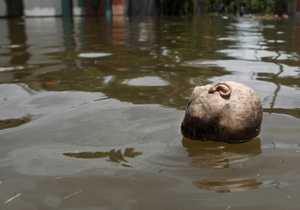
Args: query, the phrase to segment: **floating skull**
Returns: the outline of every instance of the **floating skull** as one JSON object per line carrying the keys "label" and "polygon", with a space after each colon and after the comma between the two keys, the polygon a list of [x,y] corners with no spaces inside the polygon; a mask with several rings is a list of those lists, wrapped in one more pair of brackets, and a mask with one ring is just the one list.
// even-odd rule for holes
{"label": "floating skull", "polygon": [[210,84],[205,86],[196,86],[193,91],[188,103],[183,121],[181,125],[181,130],[184,137],[195,140],[208,141],[206,140],[221,141],[232,143],[239,143],[248,141],[256,137],[259,133],[262,120],[262,104],[260,99],[254,90],[243,84],[230,81],[221,82],[214,85]]}

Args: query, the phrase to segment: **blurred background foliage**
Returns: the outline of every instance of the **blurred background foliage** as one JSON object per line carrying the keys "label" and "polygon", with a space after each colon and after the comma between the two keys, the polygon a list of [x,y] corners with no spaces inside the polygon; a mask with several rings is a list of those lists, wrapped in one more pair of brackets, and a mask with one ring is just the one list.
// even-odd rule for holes
{"label": "blurred background foliage", "polygon": [[226,13],[238,13],[243,7],[244,12],[253,14],[270,15],[275,15],[273,14],[282,15],[283,13],[287,13],[287,8],[288,0],[161,0],[161,9],[163,15],[189,15],[209,13],[219,13],[223,12],[222,9],[226,9]]}

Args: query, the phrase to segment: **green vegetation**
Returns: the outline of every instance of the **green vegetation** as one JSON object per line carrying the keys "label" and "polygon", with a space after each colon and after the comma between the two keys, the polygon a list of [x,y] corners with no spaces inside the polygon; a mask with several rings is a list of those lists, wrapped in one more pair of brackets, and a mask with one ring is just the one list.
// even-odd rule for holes
{"label": "green vegetation", "polygon": [[269,15],[287,13],[287,0],[161,0],[161,4],[162,14],[167,15],[188,15],[208,13],[221,13],[223,12],[235,14],[242,10],[246,13],[259,14],[271,14]]}

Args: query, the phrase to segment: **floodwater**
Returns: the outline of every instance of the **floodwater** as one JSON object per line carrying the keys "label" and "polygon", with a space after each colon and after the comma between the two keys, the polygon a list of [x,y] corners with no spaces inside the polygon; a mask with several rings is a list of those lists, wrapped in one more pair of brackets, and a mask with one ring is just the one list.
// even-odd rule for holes
{"label": "floodwater", "polygon": [[[234,17],[207,16],[191,18],[133,18],[115,17],[108,19],[97,17],[67,19],[51,18],[0,19],[0,209],[183,209],[299,209],[300,179],[299,161],[300,157],[300,25],[297,21],[283,20],[264,20],[247,17],[240,18]],[[194,86],[224,81],[231,80],[244,83],[255,90],[263,102],[264,116],[260,136],[247,143],[230,145],[225,143],[192,141],[181,137],[180,125],[188,99]]]}

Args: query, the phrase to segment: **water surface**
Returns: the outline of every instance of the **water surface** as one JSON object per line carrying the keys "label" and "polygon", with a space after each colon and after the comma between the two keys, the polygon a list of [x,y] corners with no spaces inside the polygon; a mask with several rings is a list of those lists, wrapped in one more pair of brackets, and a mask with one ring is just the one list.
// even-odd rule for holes
{"label": "water surface", "polygon": [[[115,17],[111,19],[96,17],[67,19],[55,18],[0,19],[0,144],[0,207],[6,209],[220,209],[299,209],[300,177],[299,167],[300,147],[300,109],[299,72],[300,54],[299,23],[285,20],[261,20],[248,17],[241,18],[231,17],[227,18],[206,16],[191,18],[133,18]],[[188,99],[194,86],[217,82],[225,80],[241,81],[255,90],[263,102],[264,112],[261,134],[248,143],[233,145],[214,142],[197,142],[181,137],[180,125]]]}

